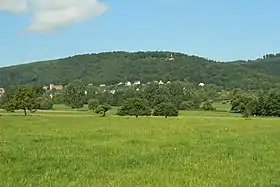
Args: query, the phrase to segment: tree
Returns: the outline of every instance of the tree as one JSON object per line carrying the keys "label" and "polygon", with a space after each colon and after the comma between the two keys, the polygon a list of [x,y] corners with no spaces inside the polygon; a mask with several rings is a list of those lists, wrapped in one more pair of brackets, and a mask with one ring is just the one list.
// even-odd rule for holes
{"label": "tree", "polygon": [[162,103],[158,105],[157,105],[154,110],[153,115],[154,116],[164,116],[166,118],[169,116],[177,116],[179,115],[179,111],[177,110],[175,106],[169,103]]}
{"label": "tree", "polygon": [[94,111],[99,105],[100,104],[98,100],[96,99],[90,99],[88,102],[88,108],[89,110],[93,110]]}
{"label": "tree", "polygon": [[64,90],[64,100],[65,104],[69,106],[73,109],[83,108],[84,103],[85,91],[85,86],[81,81],[77,80],[73,81],[73,82],[68,84]]}
{"label": "tree", "polygon": [[101,105],[97,106],[96,110],[95,108],[95,113],[103,115],[101,116],[104,117],[106,116],[106,112],[110,110],[111,108],[109,105],[105,104],[106,105]]}
{"label": "tree", "polygon": [[234,93],[233,97],[230,103],[231,103],[231,111],[237,113],[243,113],[246,107],[246,106],[251,100],[255,98],[253,95],[247,93],[237,92],[235,93]]}
{"label": "tree", "polygon": [[38,103],[36,103],[36,99],[37,95],[36,90],[32,88],[19,88],[15,93],[14,97],[13,98],[8,105],[7,104],[6,110],[12,112],[16,110],[23,110],[25,116],[27,115],[27,111],[30,111],[31,113],[36,112],[36,111],[38,107]]}
{"label": "tree", "polygon": [[202,104],[202,109],[208,111],[214,111],[215,109],[210,101],[207,101]]}
{"label": "tree", "polygon": [[126,100],[117,113],[117,115],[123,116],[127,115],[132,116],[137,116],[135,117],[142,116],[150,116],[151,114],[151,110],[148,106],[148,104],[147,100],[136,98],[132,99],[130,99]]}
{"label": "tree", "polygon": [[35,102],[37,103],[37,109],[44,110],[49,110],[53,109],[53,103],[52,98],[51,98],[47,95],[46,95],[36,98]]}
{"label": "tree", "polygon": [[280,91],[278,90],[272,89],[274,90],[271,90],[261,93],[258,100],[258,105],[256,113],[256,115],[265,116],[271,116],[280,117]]}

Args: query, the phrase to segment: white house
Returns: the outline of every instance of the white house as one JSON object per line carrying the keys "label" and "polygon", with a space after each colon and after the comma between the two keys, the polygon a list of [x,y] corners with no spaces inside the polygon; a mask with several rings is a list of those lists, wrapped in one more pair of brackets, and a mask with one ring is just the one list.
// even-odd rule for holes
{"label": "white house", "polygon": [[101,84],[100,87],[105,87],[106,85],[105,84]]}
{"label": "white house", "polygon": [[140,85],[142,83],[140,81],[136,81],[135,80],[134,85]]}
{"label": "white house", "polygon": [[199,86],[203,87],[205,84],[203,83],[199,83]]}
{"label": "white house", "polygon": [[126,86],[131,86],[131,82],[129,80],[127,83],[126,81]]}
{"label": "white house", "polygon": [[174,60],[172,53],[169,59],[167,60],[172,61]]}

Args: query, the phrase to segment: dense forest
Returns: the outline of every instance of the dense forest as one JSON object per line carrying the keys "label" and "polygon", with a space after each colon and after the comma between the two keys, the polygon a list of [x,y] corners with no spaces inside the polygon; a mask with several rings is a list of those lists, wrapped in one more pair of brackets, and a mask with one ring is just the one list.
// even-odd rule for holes
{"label": "dense forest", "polygon": [[260,59],[247,61],[231,62],[218,62],[204,58],[195,56],[190,56],[182,53],[164,52],[159,52],[137,52],[133,53],[123,52],[110,52],[95,54],[90,54],[78,55],[71,57],[55,60],[39,62],[8,67],[0,68],[0,87],[5,87],[11,85],[24,85],[33,84],[44,85],[53,83],[66,85],[75,79],[79,79],[88,84],[91,83],[95,85],[104,84],[116,84],[120,82],[131,81],[135,81],[148,82],[156,80],[169,81],[186,81],[199,84],[198,83],[202,82],[206,84],[212,84],[223,89],[231,89],[240,88],[246,90],[251,90],[266,89],[280,86],[280,55],[265,55]]}

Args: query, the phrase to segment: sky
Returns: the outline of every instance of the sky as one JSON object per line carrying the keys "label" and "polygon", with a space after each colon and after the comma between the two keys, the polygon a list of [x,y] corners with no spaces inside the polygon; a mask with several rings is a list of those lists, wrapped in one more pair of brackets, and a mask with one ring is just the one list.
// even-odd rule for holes
{"label": "sky", "polygon": [[153,51],[158,50],[180,52],[192,55],[196,55],[220,61],[227,61],[243,59],[254,59],[268,53],[275,53],[280,52],[280,26],[278,22],[280,15],[279,7],[280,1],[276,0],[265,1],[261,0],[145,0],[138,1],[134,0],[123,0],[119,1],[111,0],[0,0],[0,67],[71,56],[76,54],[104,52],[109,51]]}

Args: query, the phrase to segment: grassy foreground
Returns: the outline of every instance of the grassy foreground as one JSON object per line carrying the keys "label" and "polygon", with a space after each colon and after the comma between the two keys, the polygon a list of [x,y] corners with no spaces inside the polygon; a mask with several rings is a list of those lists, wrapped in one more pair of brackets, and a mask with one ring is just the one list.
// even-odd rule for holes
{"label": "grassy foreground", "polygon": [[198,112],[185,112],[179,118],[143,117],[118,117],[113,115],[103,118],[93,115],[88,112],[56,111],[52,112],[40,112],[31,117],[4,115],[0,117],[0,186],[41,186],[90,186],[94,187],[115,186],[125,187],[148,186],[154,187],[195,186],[269,186],[275,187],[280,185],[280,120],[275,118],[256,118],[249,120],[245,120],[239,117],[216,113]]}

